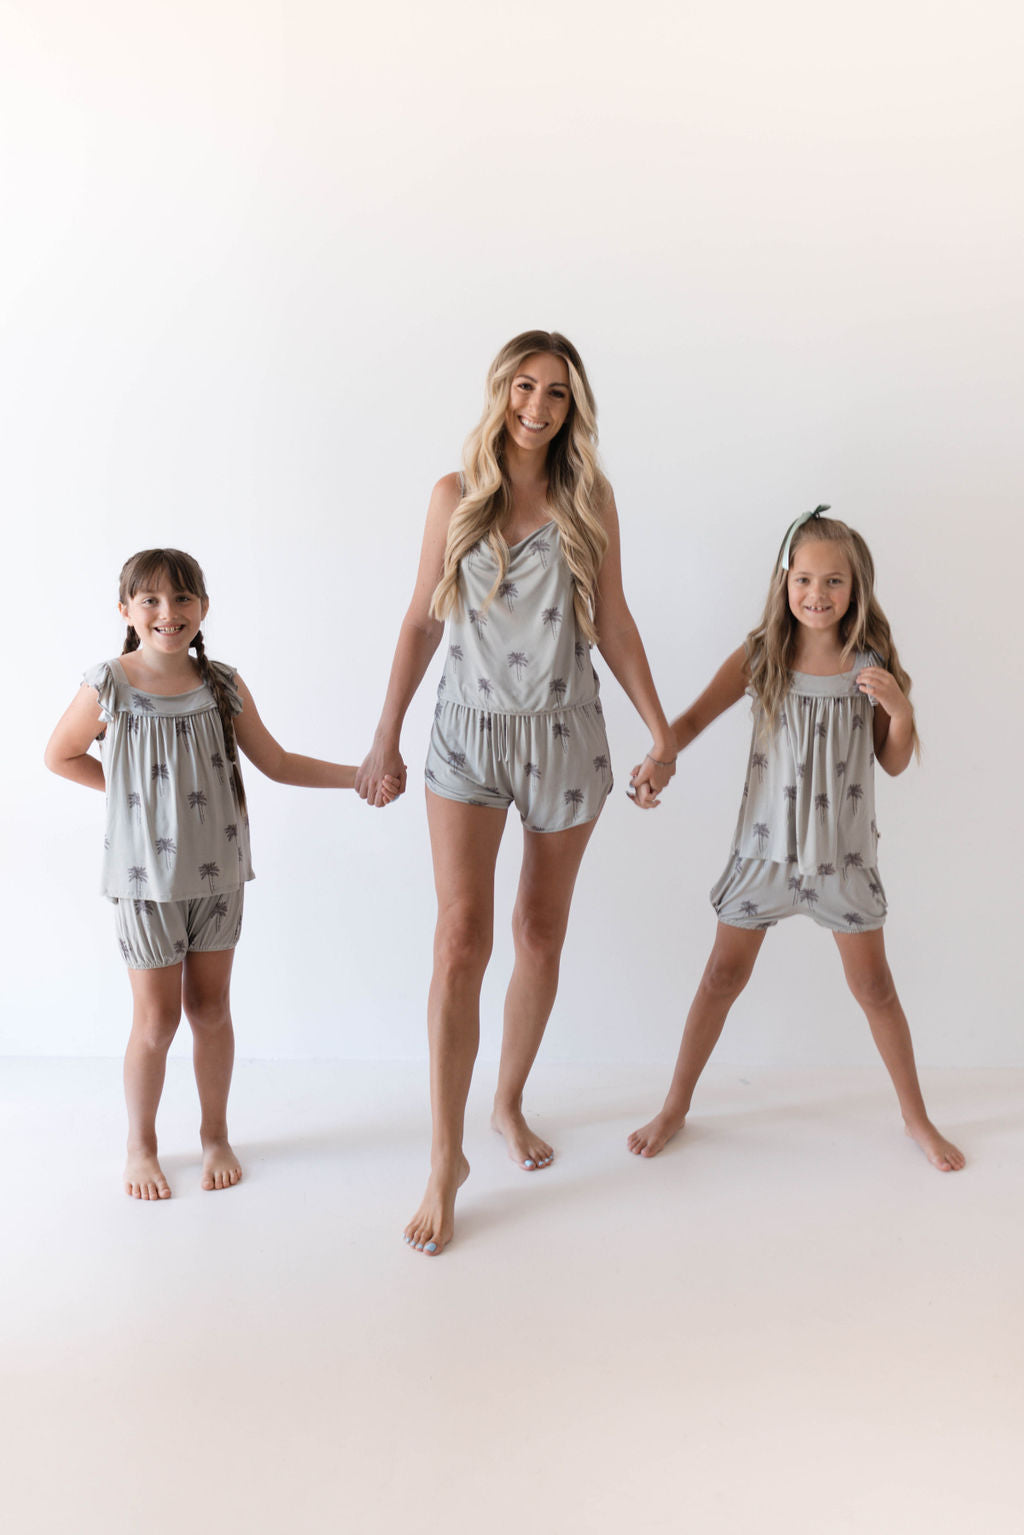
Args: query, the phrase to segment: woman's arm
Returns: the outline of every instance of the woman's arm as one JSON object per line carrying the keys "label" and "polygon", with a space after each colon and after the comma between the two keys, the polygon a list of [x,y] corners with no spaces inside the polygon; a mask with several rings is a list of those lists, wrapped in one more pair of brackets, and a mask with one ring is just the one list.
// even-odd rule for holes
{"label": "woman's arm", "polygon": [[49,770],[72,781],[101,791],[106,788],[101,762],[91,754],[89,748],[103,732],[102,714],[98,705],[96,688],[84,683],[58,723],[47,745],[44,755],[44,763]]}
{"label": "woman's arm", "polygon": [[914,720],[913,707],[890,672],[882,667],[866,667],[859,672],[856,680],[858,688],[877,702],[873,714],[873,741],[876,758],[884,770],[891,776],[897,776],[908,766],[914,751]]}
{"label": "woman's arm", "polygon": [[670,728],[656,691],[643,644],[623,592],[619,524],[614,497],[610,490],[601,516],[609,541],[599,575],[595,620],[599,637],[598,650],[651,732],[652,747],[640,770],[655,794],[665,787],[674,772],[675,749]]}
{"label": "woman's arm", "polygon": [[[356,767],[286,751],[268,730],[261,718],[248,687],[236,674],[235,684],[243,706],[242,711],[233,721],[237,741],[242,750],[258,769],[273,781],[296,786],[318,788],[354,788]],[[386,802],[398,795],[397,779],[384,779],[382,791]]]}
{"label": "woman's arm", "polygon": [[[671,725],[673,752],[682,752],[717,718],[741,698],[749,682],[749,675],[745,647],[740,645],[724,662],[700,696]],[[642,808],[648,808],[657,803],[655,793],[647,782],[637,781],[636,803]],[[634,780],[639,780],[644,764],[634,769]]]}
{"label": "woman's arm", "polygon": [[383,708],[370,751],[356,772],[354,787],[362,798],[375,807],[381,804],[379,790],[386,774],[398,780],[401,793],[406,787],[406,768],[400,752],[400,736],[405,714],[440,643],[444,625],[429,614],[432,595],[442,575],[449,522],[460,498],[458,475],[453,473],[439,480],[433,490],[429,504],[417,576],[412,599],[400,629]]}

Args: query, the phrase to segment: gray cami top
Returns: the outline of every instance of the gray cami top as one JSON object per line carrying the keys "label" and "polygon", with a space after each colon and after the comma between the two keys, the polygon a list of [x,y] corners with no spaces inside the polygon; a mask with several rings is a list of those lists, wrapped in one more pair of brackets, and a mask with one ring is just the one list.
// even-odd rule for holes
{"label": "gray cami top", "polygon": [[[169,902],[233,891],[254,877],[250,857],[248,818],[236,802],[220,717],[211,689],[204,683],[181,695],[167,697],[143,693],[130,685],[118,659],[96,664],[84,674],[83,682],[96,689],[105,729],[101,741],[107,807],[101,894],[116,900],[130,898]],[[242,712],[233,668],[215,661],[210,663],[226,688],[233,715]]]}
{"label": "gray cami top", "polygon": [[479,543],[459,562],[460,611],[449,619],[449,647],[437,697],[444,703],[455,703],[492,713],[531,714],[570,709],[586,704],[598,704],[599,682],[589,656],[589,647],[577,628],[574,605],[574,581],[563,556],[557,524],[550,522],[510,547],[508,568],[491,605],[484,607],[498,572],[497,562],[486,540]]}
{"label": "gray cami top", "polygon": [[822,677],[794,671],[773,732],[766,727],[760,702],[753,697],[754,730],[734,844],[735,856],[794,865],[801,876],[822,876],[854,867],[875,868],[878,836],[874,806],[872,700],[855,688],[856,676],[864,666],[881,664],[875,656],[864,654],[849,673]]}

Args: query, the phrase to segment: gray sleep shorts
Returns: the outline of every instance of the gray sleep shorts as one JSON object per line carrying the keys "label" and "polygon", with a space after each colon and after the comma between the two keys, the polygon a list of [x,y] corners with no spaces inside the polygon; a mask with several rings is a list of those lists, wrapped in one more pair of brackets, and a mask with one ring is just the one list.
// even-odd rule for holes
{"label": "gray sleep shorts", "polygon": [[808,914],[817,924],[835,932],[852,933],[882,928],[887,910],[885,894],[878,871],[857,866],[853,861],[846,866],[823,865],[816,876],[800,876],[793,865],[743,858],[734,853],[723,875],[710,892],[710,900],[721,922],[735,927],[753,930],[769,928],[788,916]]}
{"label": "gray sleep shorts", "polygon": [[606,731],[599,701],[566,709],[529,714],[498,714],[452,702],[438,704],[428,749],[425,773],[428,788],[438,795],[467,804],[507,810],[514,802],[527,829],[537,832],[556,832],[597,818],[613,785]]}
{"label": "gray sleep shorts", "polygon": [[114,899],[115,923],[120,948],[128,969],[158,969],[181,963],[188,952],[209,952],[233,949],[238,942],[242,923],[244,885],[224,894],[167,902],[128,898]]}

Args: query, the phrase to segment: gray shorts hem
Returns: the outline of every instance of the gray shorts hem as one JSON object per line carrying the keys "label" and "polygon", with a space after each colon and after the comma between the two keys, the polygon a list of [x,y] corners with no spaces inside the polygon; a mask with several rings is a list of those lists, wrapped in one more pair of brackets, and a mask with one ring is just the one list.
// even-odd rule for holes
{"label": "gray shorts hem", "polygon": [[[845,924],[832,923],[814,914],[805,913],[799,915],[810,915],[814,924],[826,930],[846,935],[876,931],[880,930],[884,927],[885,919],[873,923]],[[761,922],[753,921],[734,921],[721,916],[716,913],[717,920],[723,925],[746,931],[765,931],[777,925],[781,919],[775,918]]]}
{"label": "gray shorts hem", "polygon": [[[503,803],[496,799],[485,801],[448,792],[430,783],[425,783],[426,791],[446,800],[475,808],[500,811],[505,814],[514,804],[513,800]],[[525,829],[540,835],[553,834],[595,822],[600,817],[608,798],[607,794],[594,815],[567,821],[564,825],[544,827],[531,826],[520,813],[520,819]]]}
{"label": "gray shorts hem", "polygon": [[511,798],[506,800],[492,795],[486,800],[447,791],[427,781],[425,788],[427,792],[455,803],[459,803],[470,807],[507,812],[514,802]]}
{"label": "gray shorts hem", "polygon": [[137,970],[141,971],[158,970],[183,964],[190,954],[225,952],[233,950],[237,947],[237,941],[227,943],[202,947],[197,945],[190,946],[186,953],[164,961],[145,964],[141,963],[126,964],[127,970]]}

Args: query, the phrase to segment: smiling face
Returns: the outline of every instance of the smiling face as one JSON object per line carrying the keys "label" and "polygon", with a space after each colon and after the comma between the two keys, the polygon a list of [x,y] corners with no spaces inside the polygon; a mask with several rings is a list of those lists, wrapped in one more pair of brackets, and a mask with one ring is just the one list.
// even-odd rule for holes
{"label": "smiling face", "polygon": [[166,656],[187,652],[208,610],[209,600],[176,586],[165,571],[153,576],[124,602],[119,603],[119,611],[122,617],[137,633],[141,647],[159,655]]}
{"label": "smiling face", "polygon": [[826,631],[838,625],[848,610],[853,596],[853,578],[849,561],[839,545],[832,541],[808,538],[799,544],[793,555],[787,581],[788,600],[791,613],[802,625],[815,631]]}
{"label": "smiling face", "polygon": [[563,357],[550,353],[536,353],[527,357],[513,376],[505,419],[505,427],[509,439],[519,447],[529,451],[547,448],[556,436],[567,419],[572,401],[568,365]]}

